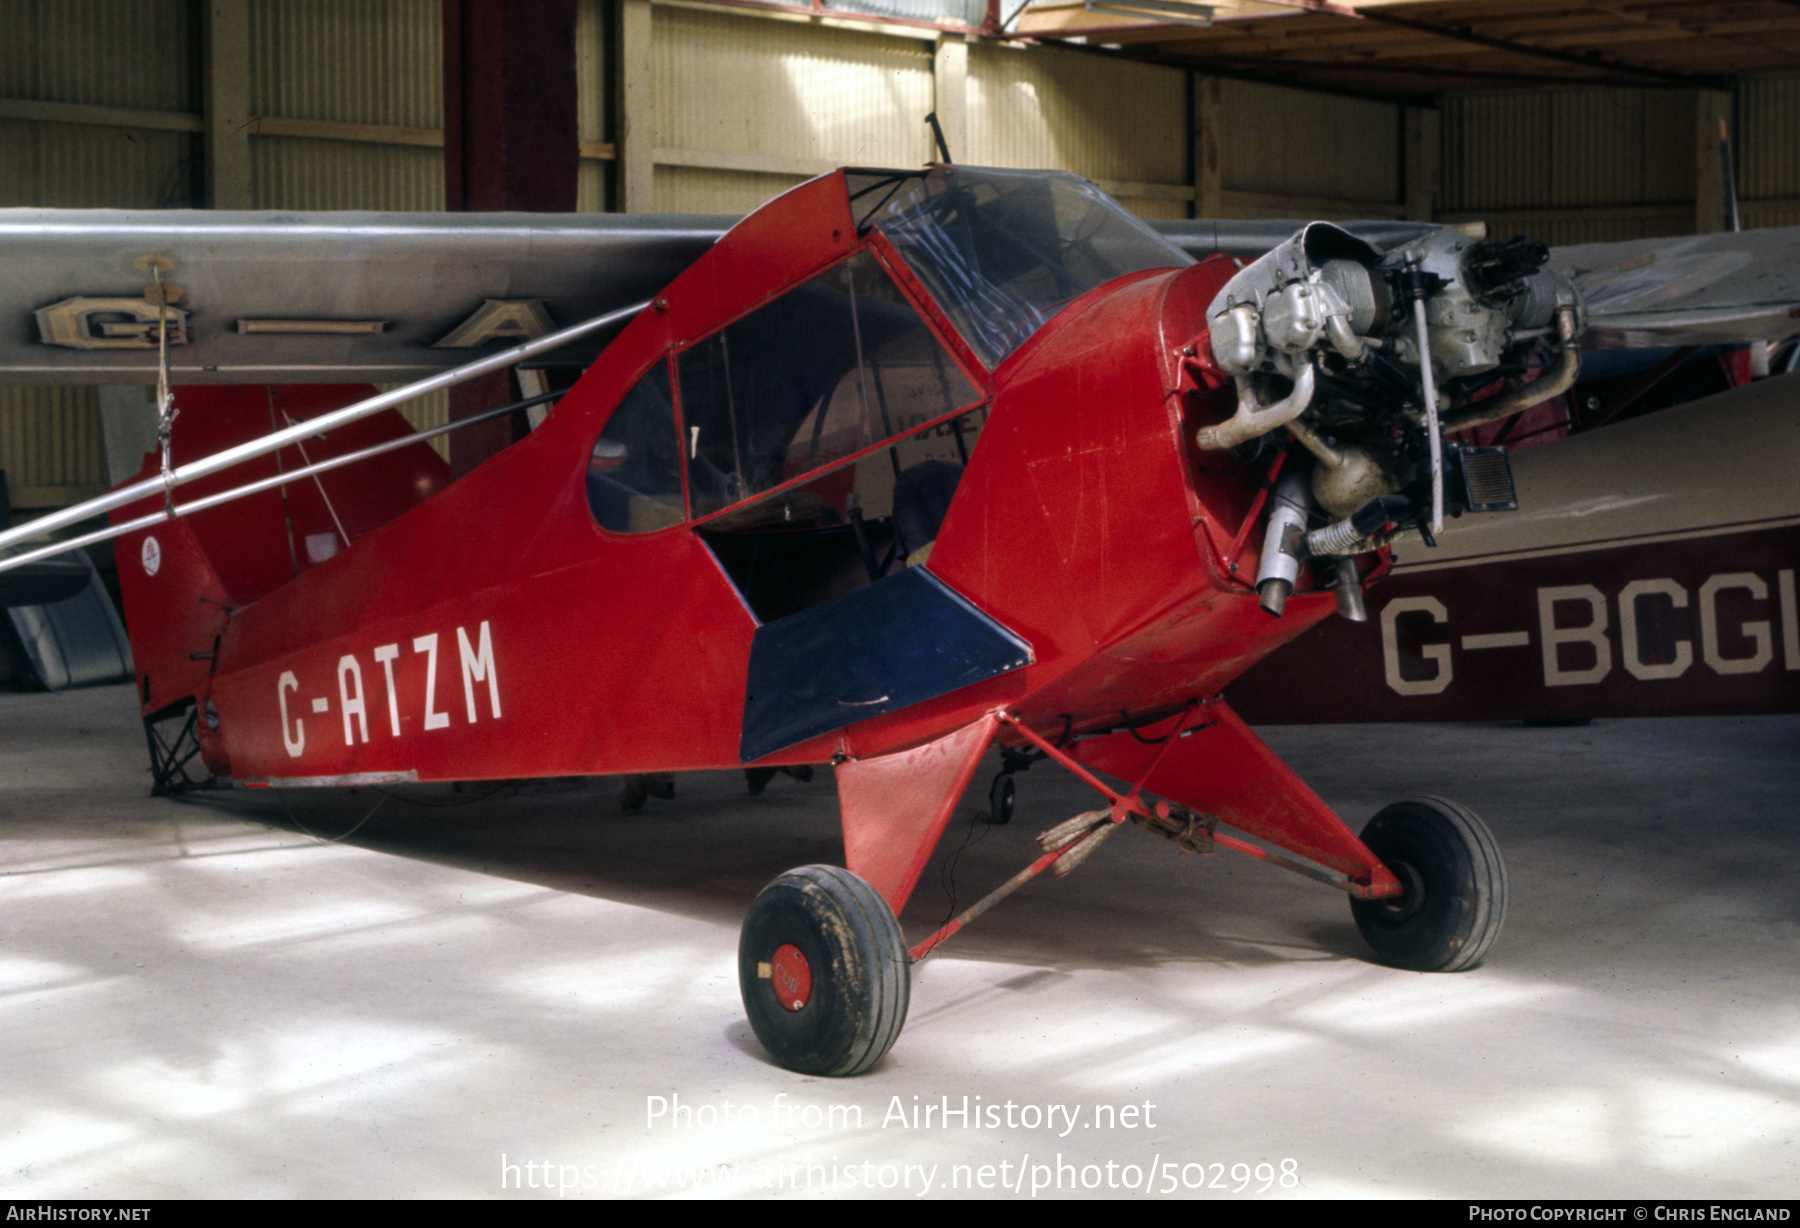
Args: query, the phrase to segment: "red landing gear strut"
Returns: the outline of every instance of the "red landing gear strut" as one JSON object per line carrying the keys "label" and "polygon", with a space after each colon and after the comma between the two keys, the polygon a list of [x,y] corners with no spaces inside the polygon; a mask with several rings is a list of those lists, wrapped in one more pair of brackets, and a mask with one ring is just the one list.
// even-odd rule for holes
{"label": "red landing gear strut", "polygon": [[[759,895],[744,923],[739,952],[740,987],[753,1029],[779,1063],[806,1073],[849,1076],[873,1067],[897,1039],[910,999],[910,966],[1045,869],[1065,876],[1127,819],[1202,855],[1220,845],[1345,890],[1359,929],[1382,962],[1419,971],[1457,971],[1477,965],[1501,929],[1508,901],[1505,871],[1492,835],[1472,811],[1435,797],[1395,803],[1371,818],[1359,839],[1217,698],[1195,702],[1169,720],[1160,738],[1135,729],[1087,739],[1068,749],[1048,741],[1007,712],[996,712],[936,743],[879,759],[839,766],[850,869],[812,865],[781,876]],[[909,949],[895,917],[981,756],[1002,725],[1098,791],[1107,803],[1040,834],[1043,854],[979,902]],[[1305,860],[1217,831],[1221,821]],[[1123,794],[1107,786],[1087,765],[1133,782]],[[908,781],[911,791],[869,786]],[[1183,801],[1145,800],[1145,790]]]}

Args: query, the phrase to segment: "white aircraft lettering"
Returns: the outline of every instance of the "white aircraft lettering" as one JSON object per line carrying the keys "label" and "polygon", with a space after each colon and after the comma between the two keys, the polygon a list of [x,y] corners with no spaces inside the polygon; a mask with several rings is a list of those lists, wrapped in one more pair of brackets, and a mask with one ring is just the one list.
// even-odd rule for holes
{"label": "white aircraft lettering", "polygon": [[[1777,623],[1781,642],[1782,669],[1800,672],[1800,603],[1796,597],[1795,569],[1777,570],[1773,589],[1777,618],[1747,618],[1730,627],[1721,620],[1720,595],[1741,592],[1752,602],[1765,603],[1772,597],[1768,578],[1753,572],[1724,573],[1707,578],[1694,593],[1671,577],[1644,579],[1628,582],[1612,600],[1593,584],[1537,588],[1537,636],[1545,687],[1595,685],[1610,675],[1615,659],[1639,682],[1682,678],[1693,667],[1697,652],[1693,638],[1675,637],[1669,660],[1647,661],[1641,627],[1653,603],[1666,601],[1674,612],[1696,607],[1700,661],[1718,676],[1758,674],[1774,664]],[[1440,694],[1454,681],[1453,642],[1464,652],[1531,647],[1534,632],[1522,630],[1463,635],[1440,643],[1419,645],[1413,660],[1431,663],[1430,677],[1410,678],[1404,675],[1398,620],[1408,614],[1427,614],[1436,625],[1451,622],[1446,604],[1431,596],[1408,596],[1388,601],[1380,617],[1385,680],[1394,693],[1409,696]],[[1728,635],[1747,645],[1748,652],[1728,643]],[[1616,646],[1611,615],[1616,606],[1618,623]]]}
{"label": "white aircraft lettering", "polygon": [[[1608,635],[1608,610],[1605,596],[1591,584],[1574,586],[1543,588],[1537,590],[1541,642],[1546,687],[1597,683],[1612,669],[1612,646]],[[1586,623],[1569,627],[1556,626],[1555,607],[1558,602],[1586,602],[1590,612]],[[1564,668],[1561,649],[1564,644],[1585,644],[1592,645],[1594,663],[1586,668]]]}
{"label": "white aircraft lettering", "polygon": [[1795,573],[1791,568],[1778,571],[1778,588],[1784,649],[1784,665],[1787,670],[1800,670],[1800,616],[1797,612]]}
{"label": "white aircraft lettering", "polygon": [[447,727],[450,723],[448,714],[434,710],[437,666],[437,633],[414,638],[413,647],[415,653],[424,652],[427,656],[427,677],[425,693],[425,712],[424,727],[427,731]]}
{"label": "white aircraft lettering", "polygon": [[361,742],[368,743],[369,735],[361,668],[353,654],[340,657],[337,670],[345,741],[346,746],[354,745],[353,718],[360,726]]}
{"label": "white aircraft lettering", "polygon": [[1428,679],[1408,680],[1402,677],[1397,634],[1397,619],[1401,614],[1417,611],[1429,613],[1435,623],[1445,623],[1448,618],[1447,609],[1434,597],[1411,597],[1392,600],[1383,608],[1381,626],[1386,681],[1390,688],[1402,695],[1424,695],[1440,693],[1452,682],[1451,650],[1447,644],[1422,646],[1422,657],[1435,663],[1436,672]]}
{"label": "white aircraft lettering", "polygon": [[1770,625],[1767,621],[1746,622],[1741,625],[1740,633],[1755,642],[1756,650],[1748,657],[1725,657],[1720,650],[1718,633],[1717,595],[1725,589],[1747,589],[1756,601],[1765,601],[1768,596],[1768,585],[1753,573],[1733,573],[1710,577],[1700,590],[1700,613],[1703,660],[1718,674],[1757,673],[1771,662],[1773,656]]}
{"label": "white aircraft lettering", "polygon": [[[192,312],[172,305],[181,295],[180,288],[166,284],[167,309],[158,302],[156,286],[147,287],[143,296],[83,295],[67,298],[33,311],[40,345],[80,350],[157,348],[160,331],[166,327],[169,347],[187,346],[192,339]],[[556,327],[542,299],[486,299],[433,346],[437,348],[472,348],[494,340],[527,340],[546,334]],[[238,335],[373,335],[388,332],[395,322],[388,319],[354,318],[246,318],[232,320],[229,332]]]}
{"label": "white aircraft lettering", "polygon": [[1691,665],[1693,658],[1692,644],[1687,638],[1675,640],[1673,659],[1668,663],[1654,664],[1643,660],[1639,642],[1638,623],[1640,598],[1661,595],[1669,599],[1673,609],[1686,609],[1690,603],[1686,590],[1673,579],[1635,580],[1623,589],[1618,597],[1623,667],[1637,679],[1645,681],[1680,677]]}
{"label": "white aircraft lettering", "polygon": [[[476,685],[485,684],[489,714],[485,719],[499,720],[502,715],[499,680],[490,621],[482,619],[472,640],[465,626],[455,629],[468,724],[482,720]],[[336,665],[336,688],[346,747],[371,741],[370,697],[358,653],[340,655]],[[425,656],[425,683],[422,696],[422,729],[432,731],[448,728],[452,724],[450,713],[436,709],[436,693],[439,633],[431,633],[413,638],[412,653]],[[290,698],[300,703],[302,686],[295,671],[282,671],[276,685],[284,748],[291,759],[303,756],[306,745],[304,722],[290,706]],[[397,738],[402,734],[401,699],[394,666],[402,651],[398,642],[376,646],[370,654],[383,673],[390,736]],[[327,714],[332,707],[329,694],[305,700],[314,714]]]}
{"label": "white aircraft lettering", "polygon": [[152,349],[157,347],[159,331],[166,325],[169,346],[187,345],[189,313],[184,309],[160,305],[153,298],[72,297],[35,311],[41,344],[83,350],[110,349]]}
{"label": "white aircraft lettering", "polygon": [[399,644],[388,644],[376,648],[373,653],[374,659],[383,667],[386,685],[387,702],[391,735],[395,737],[400,736],[400,722],[398,697],[394,674],[393,663],[399,654]]}
{"label": "white aircraft lettering", "polygon": [[434,348],[470,348],[495,339],[527,340],[546,334],[554,329],[554,324],[541,300],[504,300],[486,299],[477,310],[447,335],[434,344]]}
{"label": "white aircraft lettering", "polygon": [[478,720],[474,687],[475,681],[486,681],[490,706],[493,718],[498,719],[501,713],[497,675],[494,666],[489,624],[485,619],[479,627],[479,652],[473,649],[463,628],[456,628],[468,720],[472,724]]}
{"label": "white aircraft lettering", "polygon": [[304,724],[297,716],[291,723],[291,734],[287,703],[287,694],[290,689],[297,692],[299,685],[296,675],[291,671],[283,671],[278,682],[278,701],[281,719],[284,746],[290,757],[299,757],[305,749]]}

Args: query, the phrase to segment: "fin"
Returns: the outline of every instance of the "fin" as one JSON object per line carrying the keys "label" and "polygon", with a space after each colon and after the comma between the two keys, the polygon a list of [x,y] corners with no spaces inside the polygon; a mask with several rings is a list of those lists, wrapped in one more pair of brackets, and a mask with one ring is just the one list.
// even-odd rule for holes
{"label": "fin", "polygon": [[[239,499],[188,518],[195,541],[239,605],[255,601],[414,507],[449,482],[448,466],[427,441]],[[210,386],[192,385],[173,389],[177,417],[172,430],[172,463],[180,466],[375,395],[371,385]],[[177,503],[218,493],[412,433],[412,427],[398,411],[391,409],[271,454],[256,458],[188,484],[176,491]],[[161,459],[151,452],[132,481],[156,477]],[[114,521],[155,511],[157,502],[148,499],[121,511]]]}

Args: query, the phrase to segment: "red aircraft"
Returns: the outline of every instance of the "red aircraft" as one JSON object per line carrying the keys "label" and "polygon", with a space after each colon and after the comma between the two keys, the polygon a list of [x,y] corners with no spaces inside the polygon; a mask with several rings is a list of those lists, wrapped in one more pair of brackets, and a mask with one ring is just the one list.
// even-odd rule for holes
{"label": "red aircraft", "polygon": [[[645,305],[531,342],[393,394],[288,386],[177,389],[178,423],[135,481],[56,522],[111,510],[141,697],[161,789],[188,785],[191,759],[240,786],[352,785],[835,764],[848,868],[809,865],[779,877],[751,905],[738,950],[742,997],[758,1038],[784,1066],[834,1076],[869,1070],[895,1042],[908,1010],[909,964],[1037,872],[1068,870],[1127,819],[1202,853],[1222,845],[1338,886],[1379,959],[1410,969],[1459,971],[1481,961],[1506,917],[1507,879],[1494,839],[1475,814],[1439,798],[1397,802],[1355,833],[1267,748],[1219,695],[1233,678],[1337,609],[1354,619],[1398,532],[1433,536],[1448,515],[1514,506],[1504,452],[1447,442],[1448,433],[1518,413],[1574,381],[1583,305],[1541,246],[1426,227],[1388,249],[1317,222],[1255,261],[1191,258],[1082,180],[1067,175],[936,166],[918,172],[841,171],[794,189],[736,225]],[[983,757],[998,742],[1010,767],[1051,759],[1093,786],[1101,802],[1039,837],[1045,854],[992,895],[910,949],[895,919]],[[459,480],[389,406],[407,396],[556,349],[577,334],[630,320],[534,431]],[[168,345],[168,310],[114,326]],[[1005,775],[991,793],[998,819],[1011,807]]]}

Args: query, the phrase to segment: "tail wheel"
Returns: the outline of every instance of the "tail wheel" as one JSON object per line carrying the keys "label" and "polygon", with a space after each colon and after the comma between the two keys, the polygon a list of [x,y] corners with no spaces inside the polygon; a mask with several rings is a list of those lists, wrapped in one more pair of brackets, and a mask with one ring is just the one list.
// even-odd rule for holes
{"label": "tail wheel", "polygon": [[1397,898],[1351,901],[1358,929],[1383,963],[1418,971],[1462,971],[1478,965],[1504,924],[1508,897],[1507,875],[1492,833],[1471,810],[1441,798],[1424,798],[1395,803],[1378,812],[1362,830],[1361,839],[1401,881],[1405,892]]}
{"label": "tail wheel", "polygon": [[[218,713],[209,699],[202,707],[192,698],[143,719],[151,762],[152,796],[176,796],[191,790],[220,788],[226,786],[206,765],[198,735],[199,724],[204,719],[209,730],[218,729]],[[189,771],[196,763],[206,775],[200,776]]]}
{"label": "tail wheel", "polygon": [[988,822],[993,825],[1004,825],[1010,821],[1014,813],[1016,802],[1016,786],[1011,773],[1002,773],[994,778],[990,788],[989,799]]}
{"label": "tail wheel", "polygon": [[792,870],[769,883],[752,904],[741,929],[739,956],[740,987],[748,1018],[759,1040],[781,1065],[801,1073],[831,1076],[857,1075],[875,1066],[897,1040],[909,1006],[910,960],[899,924],[884,899],[866,881],[840,867],[817,865]]}

